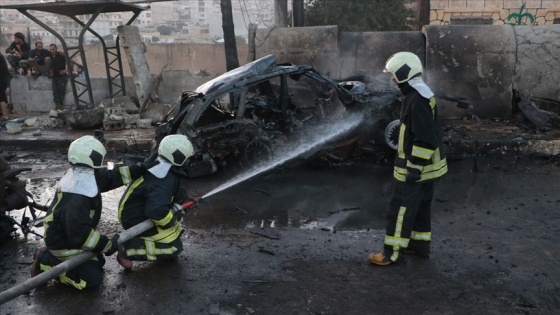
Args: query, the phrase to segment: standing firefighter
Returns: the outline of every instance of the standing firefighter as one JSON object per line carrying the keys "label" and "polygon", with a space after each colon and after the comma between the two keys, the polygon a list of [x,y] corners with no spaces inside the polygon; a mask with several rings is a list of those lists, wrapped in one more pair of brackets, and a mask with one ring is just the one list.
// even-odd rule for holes
{"label": "standing firefighter", "polygon": [[110,238],[96,230],[102,212],[102,200],[101,193],[114,189],[129,183],[142,175],[150,165],[123,166],[110,170],[102,166],[106,150],[100,141],[91,136],[84,136],[72,142],[68,150],[68,157],[71,167],[64,175],[58,184],[56,195],[48,210],[47,215],[44,220],[45,228],[44,239],[46,248],[42,248],[37,251],[31,271],[32,277],[53,267],[63,261],[69,260],[84,251],[90,251],[98,255],[94,258],[63,274],[58,278],[62,283],[72,286],[79,290],[85,291],[97,289],[102,282],[102,268],[105,262],[103,255],[110,256],[118,250],[118,234]]}
{"label": "standing firefighter", "polygon": [[386,63],[384,72],[390,73],[405,97],[400,119],[401,123],[399,137],[397,155],[394,165],[394,176],[397,181],[387,213],[387,222],[383,253],[370,253],[368,259],[371,263],[379,265],[388,265],[394,263],[404,263],[406,259],[404,253],[415,254],[425,258],[429,258],[431,237],[431,205],[433,194],[434,181],[444,175],[448,170],[438,123],[438,117],[436,103],[433,92],[422,80],[421,75],[423,71],[421,61],[415,54],[408,52],[399,52],[390,57]]}
{"label": "standing firefighter", "polygon": [[163,138],[159,146],[157,160],[159,164],[151,168],[142,176],[129,185],[120,202],[119,211],[119,219],[125,230],[147,219],[151,219],[154,223],[154,227],[139,236],[128,241],[118,250],[117,261],[127,269],[131,269],[134,261],[149,261],[174,259],[184,249],[180,237],[185,232],[180,222],[184,212],[180,204],[192,198],[188,197],[181,184],[181,178],[186,176],[181,167],[194,152],[191,142],[183,135],[169,135]]}

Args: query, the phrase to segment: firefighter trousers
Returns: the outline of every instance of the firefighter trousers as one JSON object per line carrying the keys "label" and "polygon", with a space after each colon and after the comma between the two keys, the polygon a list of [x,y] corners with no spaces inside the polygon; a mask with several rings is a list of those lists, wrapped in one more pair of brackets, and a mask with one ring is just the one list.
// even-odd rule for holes
{"label": "firefighter trousers", "polygon": [[[59,276],[58,280],[62,283],[73,287],[81,291],[91,291],[99,288],[103,279],[103,266],[105,263],[105,257],[101,254],[96,257],[81,264]],[[62,262],[47,250],[43,250],[38,257],[41,273],[49,270]]]}
{"label": "firefighter trousers", "polygon": [[414,183],[398,182],[395,187],[386,216],[387,221],[386,232],[384,243],[384,255],[394,262],[403,262],[407,259],[404,254],[406,250],[413,251],[422,256],[428,257],[430,251],[431,235],[431,206],[433,195],[433,181],[428,182]]}
{"label": "firefighter trousers", "polygon": [[157,242],[144,238],[134,238],[124,243],[124,248],[127,258],[134,261],[143,261],[166,260],[174,259],[182,252],[183,248],[182,239],[179,237],[169,243]]}

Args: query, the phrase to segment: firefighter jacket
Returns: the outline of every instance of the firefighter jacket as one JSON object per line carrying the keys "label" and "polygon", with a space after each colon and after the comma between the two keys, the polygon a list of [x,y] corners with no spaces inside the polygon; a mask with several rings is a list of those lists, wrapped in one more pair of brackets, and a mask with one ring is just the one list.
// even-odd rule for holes
{"label": "firefighter jacket", "polygon": [[[181,202],[183,189],[181,187],[181,174],[179,168],[174,166],[165,159],[158,156],[159,164],[151,168],[142,176],[129,185],[120,202],[119,207],[119,220],[124,228],[127,229],[150,218],[154,223],[154,227],[139,235],[139,237],[150,241],[162,243],[171,243],[179,237],[185,231],[178,221],[172,208],[173,203]],[[180,212],[179,217],[184,213]]]}
{"label": "firefighter jacket", "polygon": [[101,234],[96,228],[100,219],[102,208],[102,200],[101,193],[114,189],[126,184],[139,177],[146,170],[143,166],[135,165],[133,166],[123,166],[110,170],[105,168],[99,169],[80,166],[74,166],[68,170],[59,182],[55,196],[47,212],[44,222],[45,226],[44,239],[46,246],[51,253],[60,260],[67,260],[84,251],[91,251],[95,253],[101,253],[110,242],[107,236]]}
{"label": "firefighter jacket", "polygon": [[399,86],[405,97],[402,105],[401,116],[397,154],[394,167],[394,176],[398,181],[406,182],[408,172],[417,174],[418,178],[414,181],[420,182],[434,180],[444,175],[447,171],[447,162],[445,156],[442,139],[439,127],[436,103],[434,96],[430,89],[424,83],[420,77],[410,79],[409,84],[402,84]]}

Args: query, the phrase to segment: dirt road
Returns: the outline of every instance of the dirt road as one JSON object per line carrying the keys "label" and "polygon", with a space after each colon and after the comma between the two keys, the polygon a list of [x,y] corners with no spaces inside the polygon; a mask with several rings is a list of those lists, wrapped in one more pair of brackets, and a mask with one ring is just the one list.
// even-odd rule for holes
{"label": "dirt road", "polygon": [[[183,237],[185,250],[177,261],[164,263],[137,263],[131,272],[124,271],[112,257],[106,264],[104,283],[98,292],[80,293],[54,282],[0,305],[0,314],[401,314],[554,314],[560,309],[560,271],[558,238],[560,234],[560,199],[559,195],[560,167],[557,160],[532,160],[528,158],[478,158],[478,172],[473,172],[473,157],[450,162],[450,174],[437,183],[433,208],[433,243],[431,259],[427,260],[411,257],[407,265],[379,267],[369,264],[366,259],[368,252],[382,248],[384,232],[384,214],[392,189],[391,166],[366,164],[327,169],[314,169],[303,166],[278,169],[249,180],[208,198],[203,205],[187,214],[184,221],[188,231]],[[40,241],[34,237],[19,237],[0,248],[0,291],[27,280],[34,251]],[[29,174],[33,191],[44,203],[49,199],[53,183],[65,166],[62,154],[50,157],[50,169]],[[120,231],[114,210],[122,189],[104,195],[105,214],[101,229],[110,234]],[[222,182],[223,178],[210,177],[193,180],[191,190],[200,196]]]}

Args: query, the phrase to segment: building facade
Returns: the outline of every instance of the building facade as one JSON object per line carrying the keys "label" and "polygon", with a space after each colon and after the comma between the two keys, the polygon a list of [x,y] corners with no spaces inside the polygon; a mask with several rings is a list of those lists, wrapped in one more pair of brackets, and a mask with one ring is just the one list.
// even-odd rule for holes
{"label": "building facade", "polygon": [[430,0],[430,25],[446,25],[475,24],[504,25],[508,24],[515,25],[537,25],[560,24],[560,0]]}

